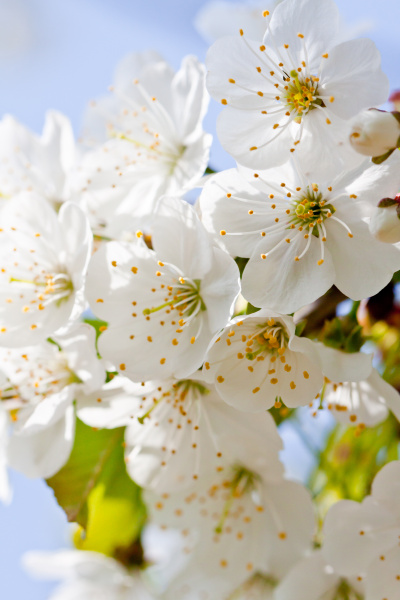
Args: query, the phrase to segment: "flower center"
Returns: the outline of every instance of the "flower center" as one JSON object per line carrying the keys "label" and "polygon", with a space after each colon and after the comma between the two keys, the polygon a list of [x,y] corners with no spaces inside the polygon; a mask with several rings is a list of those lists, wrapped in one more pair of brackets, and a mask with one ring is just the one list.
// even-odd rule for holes
{"label": "flower center", "polygon": [[173,285],[168,286],[168,290],[165,303],[155,307],[143,309],[143,315],[149,315],[165,308],[169,310],[177,310],[181,320],[179,323],[181,326],[188,323],[191,320],[201,311],[205,311],[206,307],[200,294],[201,280],[192,280],[188,278],[179,277],[178,281]]}
{"label": "flower center", "polygon": [[271,354],[274,356],[282,356],[285,352],[288,341],[288,335],[284,327],[279,322],[275,323],[274,319],[270,318],[268,322],[257,326],[257,331],[246,340],[246,350],[245,357],[251,361],[255,359],[262,354]]}
{"label": "flower center", "polygon": [[336,591],[336,595],[334,596],[333,600],[362,600],[362,596],[355,591],[345,580],[342,580],[339,585]]}
{"label": "flower center", "polygon": [[[191,406],[192,401],[197,399],[210,393],[210,390],[199,382],[194,380],[180,380],[173,384],[171,389],[166,391],[158,390],[161,391],[159,396],[153,399],[153,404],[142,416],[138,417],[139,423],[144,424],[145,420],[150,417],[155,408],[165,399],[179,409],[180,413],[186,415]],[[185,401],[188,401],[189,405],[184,408]]]}
{"label": "flower center", "polygon": [[[256,482],[260,479],[258,475],[250,471],[241,465],[235,465],[232,470],[232,475],[230,479],[223,482],[222,486],[226,493],[226,498],[222,513],[218,523],[215,528],[215,533],[222,533],[225,522],[230,513],[233,504],[235,500],[242,497],[246,494],[248,494],[255,490]],[[210,490],[210,494],[218,492],[218,486],[216,486]]]}
{"label": "flower center", "polygon": [[325,107],[325,105],[322,99],[318,97],[318,84],[312,80],[318,78],[299,78],[299,74],[293,69],[290,73],[290,81],[286,87],[286,92],[283,97],[288,105],[290,112],[295,112],[296,115],[294,120],[300,124],[303,113],[308,112],[316,108],[316,106]]}
{"label": "flower center", "polygon": [[[58,306],[69,299],[74,289],[72,281],[67,273],[47,274],[42,273],[31,279],[26,279],[10,277],[9,282],[20,284],[23,289],[27,289],[27,286],[33,286],[36,297],[35,302],[39,300],[38,309],[43,310],[49,304],[53,302]],[[27,312],[31,309],[27,306],[23,310]]]}
{"label": "flower center", "polygon": [[313,184],[307,187],[300,198],[293,201],[290,220],[292,224],[309,227],[314,236],[319,237],[318,226],[322,224],[326,219],[331,217],[336,211],[335,207],[323,198],[322,194],[318,189],[317,185]]}
{"label": "flower center", "polygon": [[19,409],[27,405],[35,405],[48,397],[61,391],[67,386],[76,383],[82,383],[81,379],[75,373],[69,366],[67,357],[62,351],[58,351],[51,359],[45,356],[36,356],[31,358],[28,354],[21,355],[26,363],[26,367],[18,369],[16,381],[8,381],[0,390],[0,401],[4,402],[5,408],[10,411],[11,417],[15,422],[18,418],[18,413]]}
{"label": "flower center", "polygon": [[186,150],[186,147],[182,145],[175,147],[176,146],[165,147],[159,140],[157,134],[153,134],[156,139],[148,143],[131,137],[122,132],[118,132],[113,129],[109,131],[109,137],[123,140],[132,144],[139,149],[148,153],[147,157],[153,159],[162,158],[170,169],[172,174],[178,162]]}

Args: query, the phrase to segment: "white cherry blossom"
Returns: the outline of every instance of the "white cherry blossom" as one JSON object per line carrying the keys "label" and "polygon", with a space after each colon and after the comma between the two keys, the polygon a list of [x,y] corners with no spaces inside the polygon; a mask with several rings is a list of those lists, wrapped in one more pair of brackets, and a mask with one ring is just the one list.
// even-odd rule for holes
{"label": "white cherry blossom", "polygon": [[388,80],[381,70],[379,53],[371,39],[359,39],[342,42],[339,36],[339,12],[333,0],[286,0],[278,4],[272,14],[262,43],[247,38],[246,31],[240,30],[240,35],[218,39],[209,51],[206,62],[208,70],[207,86],[211,95],[225,106],[218,120],[218,135],[224,148],[241,164],[254,168],[272,167],[284,163],[292,152],[300,153],[311,164],[318,162],[337,169],[343,167],[351,155],[350,146],[342,156],[339,146],[346,142],[347,122],[363,109],[380,104],[386,100],[389,92]]}
{"label": "white cherry blossom", "polygon": [[46,118],[42,135],[39,137],[8,114],[0,121],[0,197],[3,201],[13,197],[20,192],[33,191],[45,198],[56,210],[63,202],[74,199],[74,194],[71,182],[71,175],[78,158],[78,154],[71,125],[67,117],[55,111],[51,111],[46,114]]}
{"label": "white cherry blossom", "polygon": [[159,206],[152,230],[153,251],[147,247],[140,231],[136,243],[110,242],[98,250],[91,260],[87,284],[87,294],[93,312],[110,324],[99,340],[99,354],[115,363],[118,369],[134,381],[185,377],[201,366],[208,346],[214,334],[226,324],[239,291],[239,271],[233,260],[219,248],[214,247],[191,206],[178,199],[166,198]]}
{"label": "white cherry blossom", "polygon": [[128,474],[141,486],[159,492],[175,492],[179,489],[190,486],[194,481],[220,468],[236,455],[236,446],[247,441],[247,437],[250,433],[254,442],[258,439],[257,450],[254,454],[254,465],[258,466],[265,462],[265,466],[269,473],[269,479],[279,481],[282,475],[283,467],[278,458],[278,453],[282,448],[282,443],[272,418],[269,414],[255,415],[246,415],[226,405],[220,398],[212,384],[207,384],[194,374],[194,378],[177,381],[164,382],[142,396],[142,404],[134,411],[138,418],[133,420],[127,428],[125,439],[127,444],[126,457]]}
{"label": "white cherry blossom", "polygon": [[281,479],[283,467],[278,458],[278,453],[282,448],[282,442],[272,418],[266,413],[260,416],[246,415],[228,406],[222,401],[213,384],[206,382],[201,372],[196,372],[189,378],[180,380],[170,379],[165,381],[136,384],[125,378],[118,376],[93,394],[80,398],[77,413],[80,419],[90,426],[98,428],[112,428],[126,425],[125,441],[127,469],[133,480],[141,486],[159,492],[172,492],[189,486],[196,480],[226,463],[235,453],[238,442],[249,430],[264,450],[254,457],[255,464],[261,464],[265,455],[271,478]]}
{"label": "white cherry blossom", "polygon": [[262,411],[282,402],[289,407],[297,407],[312,402],[322,387],[323,379],[319,358],[312,340],[295,336],[295,326],[291,317],[264,309],[246,317],[235,317],[217,339],[208,354],[204,367],[205,371],[213,375],[218,393],[229,404],[243,411]]}
{"label": "white cherry blossom", "polygon": [[365,221],[382,195],[395,196],[400,184],[399,158],[394,155],[382,165],[376,166],[366,162],[353,170],[343,172],[334,178],[326,178],[316,167],[311,174],[306,174],[293,160],[278,168],[260,172],[229,170],[214,176],[203,190],[200,201],[202,220],[205,226],[231,255],[251,258],[243,272],[242,293],[254,306],[265,307],[290,314],[321,296],[334,284],[347,296],[356,300],[375,294],[387,284],[400,265],[400,255],[397,249],[374,239]]}
{"label": "white cherry blossom", "polygon": [[[166,599],[212,600],[227,597],[258,571],[274,580],[278,579],[300,558],[310,549],[315,522],[312,504],[309,494],[303,486],[289,481],[270,483],[266,469],[251,469],[246,462],[246,451],[243,444],[238,446],[237,460],[214,475],[200,480],[186,493],[157,496],[147,492],[146,497],[152,519],[166,529],[179,530],[185,543],[184,550],[188,557],[188,565],[174,580],[165,594]],[[252,448],[250,436],[246,446]]]}
{"label": "white cherry blossom", "polygon": [[1,398],[3,406],[9,413],[14,426],[7,450],[8,461],[11,466],[30,477],[50,477],[60,469],[67,460],[73,446],[75,427],[75,410],[73,404],[78,394],[87,394],[102,387],[105,379],[105,369],[97,357],[95,346],[95,331],[90,325],[78,324],[67,334],[54,337],[54,342],[46,341],[35,346],[15,349],[0,349],[1,365],[2,372],[7,378],[2,387]]}
{"label": "white cherry blossom", "polygon": [[145,215],[152,214],[159,197],[164,194],[181,194],[197,185],[207,166],[212,137],[203,131],[202,122],[208,103],[208,97],[205,87],[205,68],[195,57],[189,56],[184,59],[180,70],[176,72],[155,52],[128,55],[117,67],[114,84],[111,89],[113,94],[93,103],[89,110],[87,127],[84,136],[90,141],[101,142],[101,146],[85,155],[81,164],[76,185],[80,182],[84,200],[95,231],[107,235],[107,228],[116,216],[123,214]]}
{"label": "white cherry blossom", "polygon": [[22,193],[7,204],[2,213],[2,225],[0,235],[0,250],[1,258],[0,281],[0,346],[18,347],[29,345],[42,341],[59,329],[68,325],[70,321],[78,318],[84,307],[83,289],[86,270],[92,247],[92,236],[87,219],[79,207],[71,203],[65,203],[57,214],[43,198],[33,193]]}

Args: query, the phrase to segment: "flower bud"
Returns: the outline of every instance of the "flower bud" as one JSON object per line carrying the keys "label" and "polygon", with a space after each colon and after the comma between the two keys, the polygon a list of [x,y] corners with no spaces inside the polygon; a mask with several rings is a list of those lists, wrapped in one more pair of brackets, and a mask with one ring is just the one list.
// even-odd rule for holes
{"label": "flower bud", "polygon": [[386,243],[395,243],[400,242],[400,196],[396,196],[395,199],[386,198],[380,201],[371,218],[369,226],[371,232],[374,237],[379,240]]}
{"label": "flower bud", "polygon": [[361,154],[374,157],[383,157],[399,146],[400,138],[400,114],[395,112],[387,112],[376,109],[372,109],[361,112],[353,122],[352,131],[350,135],[350,141],[354,149]]}

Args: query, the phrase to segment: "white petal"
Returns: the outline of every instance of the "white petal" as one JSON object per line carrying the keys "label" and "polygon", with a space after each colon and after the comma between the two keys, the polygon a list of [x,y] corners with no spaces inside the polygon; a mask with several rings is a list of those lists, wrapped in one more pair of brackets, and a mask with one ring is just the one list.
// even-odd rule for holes
{"label": "white petal", "polygon": [[235,262],[223,251],[218,248],[213,248],[213,268],[205,276],[202,281],[200,290],[202,298],[207,308],[207,320],[211,331],[218,331],[229,319],[233,311],[233,307],[240,290],[240,283],[239,270]]}
{"label": "white petal", "polygon": [[211,243],[205,230],[192,207],[185,201],[170,197],[164,197],[157,206],[157,214],[153,222],[153,247],[161,260],[177,266],[183,274],[194,279],[203,277],[211,267],[212,255]]}
{"label": "white petal", "polygon": [[33,478],[49,478],[59,471],[68,460],[73,444],[75,428],[75,416],[73,407],[72,406],[65,412],[65,416],[60,419],[51,427],[34,434],[27,436],[23,436],[15,435],[11,438],[8,453],[9,463],[11,467],[21,472],[28,477]]}
{"label": "white petal", "polygon": [[365,583],[366,588],[365,600],[395,600],[399,597],[400,591],[400,547],[396,546],[390,551],[384,554],[383,557],[376,558],[369,567]]}
{"label": "white petal", "polygon": [[260,258],[262,253],[266,254],[276,246],[284,237],[285,233],[266,236],[265,241],[260,242],[245,268],[242,280],[243,295],[255,306],[268,307],[286,313],[292,313],[321,296],[330,288],[334,281],[335,273],[332,259],[329,253],[325,251],[324,263],[318,266],[318,262],[321,258],[320,244],[317,238],[313,239],[307,252],[300,260],[296,261],[295,257],[300,256],[305,246],[306,242],[301,235],[288,232],[287,237],[292,240],[289,244],[285,242],[264,259]]}
{"label": "white petal", "polygon": [[363,109],[381,104],[386,101],[389,91],[389,81],[380,68],[380,54],[372,40],[368,39],[360,39],[343,42],[329,51],[329,57],[323,64],[321,75],[322,88],[325,95],[333,96],[335,100],[331,103],[330,108],[333,112],[344,119],[348,119],[354,116]]}
{"label": "white petal", "polygon": [[[322,55],[332,46],[338,33],[339,25],[339,11],[333,0],[289,0],[278,5],[271,18],[270,27],[265,36],[267,44],[271,38],[284,54],[283,45],[289,43],[291,52],[295,57],[300,56],[304,59],[303,44],[307,47],[310,69],[318,66]],[[300,32],[304,37],[304,42],[297,36]]]}
{"label": "white petal", "polygon": [[375,240],[369,231],[368,226],[361,221],[357,223],[349,223],[353,237],[349,238],[347,231],[338,223],[330,221],[327,239],[327,245],[332,255],[336,273],[335,285],[346,295],[354,300],[359,300],[378,293],[390,281],[393,274],[400,266],[400,252],[390,245]]}
{"label": "white petal", "polygon": [[[260,192],[254,187],[234,168],[217,174],[207,183],[200,197],[200,207],[202,221],[207,230],[215,236],[218,243],[223,247],[233,256],[250,257],[254,249],[258,244],[262,229],[266,226],[265,219],[267,215],[249,215],[249,210],[253,210],[256,204],[258,209],[261,198]],[[259,229],[260,231],[258,236],[252,232]],[[227,235],[221,235],[220,231],[225,231]],[[230,194],[229,199],[226,194]]]}
{"label": "white petal", "polygon": [[321,343],[316,343],[315,347],[320,355],[324,375],[332,381],[336,383],[348,381],[360,381],[368,378],[372,371],[372,355],[358,352],[354,353],[347,353],[343,351],[332,348]]}
{"label": "white petal", "polygon": [[400,461],[392,461],[383,467],[376,476],[372,485],[372,494],[373,498],[400,516]]}
{"label": "white petal", "polygon": [[208,106],[209,98],[205,86],[205,67],[193,56],[188,56],[183,59],[181,68],[174,77],[172,84],[172,93],[174,97],[173,109],[180,136],[184,143],[189,142],[199,134],[202,130],[201,125]]}
{"label": "white petal", "polygon": [[277,114],[262,114],[260,110],[251,110],[238,109],[232,106],[227,106],[220,114],[217,121],[217,133],[223,147],[228,152],[242,165],[255,169],[281,165],[287,161],[291,155],[290,148],[292,147],[297,129],[297,125],[292,123],[290,118],[285,115],[285,107]]}

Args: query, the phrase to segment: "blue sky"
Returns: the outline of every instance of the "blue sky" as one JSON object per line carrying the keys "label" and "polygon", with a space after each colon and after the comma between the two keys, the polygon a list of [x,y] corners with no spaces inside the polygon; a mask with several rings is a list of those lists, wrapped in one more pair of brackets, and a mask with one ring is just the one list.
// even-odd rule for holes
{"label": "blue sky", "polygon": [[[194,54],[204,60],[207,47],[192,25],[197,10],[206,3],[201,0],[56,0],[0,0],[0,114],[11,113],[34,130],[41,131],[46,110],[52,108],[60,110],[69,116],[76,131],[79,131],[83,110],[89,100],[103,93],[111,82],[114,66],[121,57],[130,52],[155,48],[176,68],[185,54]],[[0,509],[0,597],[5,600],[47,600],[51,588],[50,584],[33,582],[20,570],[19,559],[24,551],[32,549],[48,550],[68,546],[69,531],[63,514],[54,501],[51,493],[42,482],[27,480],[17,474],[13,474],[14,500],[10,507]],[[336,0],[344,18],[350,25],[360,21],[371,24],[367,35],[375,41],[382,53],[383,68],[390,78],[392,89],[400,88],[398,25],[400,21],[400,0]],[[218,168],[224,168],[232,163],[215,141],[211,163]],[[213,133],[219,106],[213,103],[205,123],[206,129]],[[288,443],[296,443],[291,434]]]}

